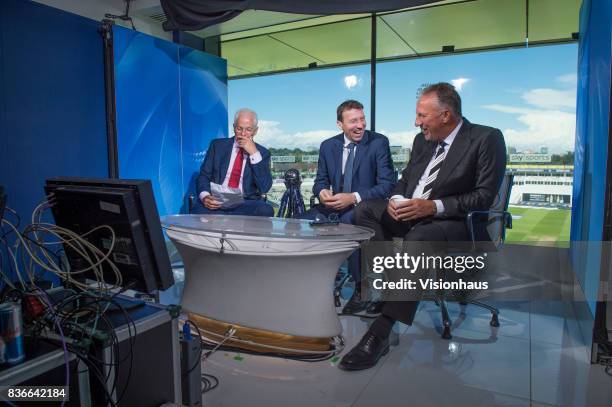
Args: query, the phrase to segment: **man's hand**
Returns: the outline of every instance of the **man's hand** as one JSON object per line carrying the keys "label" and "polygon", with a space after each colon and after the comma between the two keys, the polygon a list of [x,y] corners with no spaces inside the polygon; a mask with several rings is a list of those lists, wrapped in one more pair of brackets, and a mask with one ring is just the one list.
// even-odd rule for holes
{"label": "man's hand", "polygon": [[221,207],[221,203],[216,200],[212,195],[207,195],[202,201],[204,206],[208,209],[211,210],[216,210],[220,208]]}
{"label": "man's hand", "polygon": [[333,196],[332,192],[328,189],[322,189],[319,194],[319,199],[320,203],[326,206],[327,201],[331,199]]}
{"label": "man's hand", "polygon": [[325,200],[324,205],[328,208],[336,211],[340,211],[352,205],[356,204],[356,196],[352,193],[339,193],[329,197],[329,198]]}
{"label": "man's hand", "polygon": [[402,201],[394,200],[390,200],[387,209],[388,214],[396,221],[405,221],[419,219],[435,215],[436,213],[436,204],[431,200],[416,198],[408,200]]}
{"label": "man's hand", "polygon": [[257,152],[257,148],[252,138],[253,137],[236,137],[236,143],[250,155],[255,154],[253,153]]}

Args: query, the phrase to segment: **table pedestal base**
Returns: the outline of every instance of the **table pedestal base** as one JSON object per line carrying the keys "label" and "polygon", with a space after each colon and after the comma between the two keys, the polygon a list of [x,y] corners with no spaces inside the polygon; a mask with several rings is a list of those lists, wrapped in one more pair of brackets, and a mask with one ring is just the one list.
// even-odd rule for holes
{"label": "table pedestal base", "polygon": [[168,235],[173,241],[183,260],[185,267],[185,282],[181,303],[185,311],[232,324],[301,337],[330,338],[341,334],[342,328],[336,312],[333,296],[334,279],[339,267],[357,245],[335,248],[329,243],[318,243],[328,246],[327,250],[311,251],[300,251],[295,247],[289,252],[266,252],[275,242],[256,242],[261,246],[258,251],[219,251],[189,240],[201,239],[201,236],[184,234],[168,231]]}
{"label": "table pedestal base", "polygon": [[202,332],[202,334],[206,339],[216,343],[221,342],[232,327],[236,330],[234,336],[238,339],[225,341],[223,345],[241,349],[262,353],[272,353],[288,355],[299,355],[305,353],[302,351],[313,352],[327,352],[333,349],[332,345],[333,341],[332,338],[318,338],[290,335],[223,322],[193,313],[188,313],[189,319],[195,323]]}

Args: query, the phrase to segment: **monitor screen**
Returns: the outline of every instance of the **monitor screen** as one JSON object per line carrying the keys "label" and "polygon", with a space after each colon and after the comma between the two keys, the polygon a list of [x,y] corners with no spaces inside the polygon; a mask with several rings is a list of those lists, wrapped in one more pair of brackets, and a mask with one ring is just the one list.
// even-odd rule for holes
{"label": "monitor screen", "polygon": [[[122,277],[122,285],[138,291],[150,293],[156,290],[164,290],[174,284],[174,280],[150,181],[142,180],[102,179],[61,177],[46,180],[45,190],[48,195],[56,225],[65,228],[82,235],[99,226],[108,225],[113,229],[115,236],[114,243],[109,229],[100,229],[84,236],[86,240],[105,253],[113,246],[109,258],[118,268]],[[72,270],[76,271],[85,269],[91,264],[69,246],[64,243],[64,248]],[[106,262],[103,265],[104,282],[115,284],[114,274]],[[77,277],[97,279],[93,271],[86,271]]]}

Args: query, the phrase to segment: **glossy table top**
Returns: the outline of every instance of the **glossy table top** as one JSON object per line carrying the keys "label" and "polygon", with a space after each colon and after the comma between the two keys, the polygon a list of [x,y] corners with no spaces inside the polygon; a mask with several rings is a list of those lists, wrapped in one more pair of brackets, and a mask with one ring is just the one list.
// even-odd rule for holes
{"label": "glossy table top", "polygon": [[235,235],[276,238],[310,240],[341,241],[362,241],[369,240],[375,233],[368,228],[346,224],[313,226],[309,220],[292,219],[226,215],[169,215],[161,218],[163,228],[173,230],[188,230],[196,234],[220,233],[226,235]]}

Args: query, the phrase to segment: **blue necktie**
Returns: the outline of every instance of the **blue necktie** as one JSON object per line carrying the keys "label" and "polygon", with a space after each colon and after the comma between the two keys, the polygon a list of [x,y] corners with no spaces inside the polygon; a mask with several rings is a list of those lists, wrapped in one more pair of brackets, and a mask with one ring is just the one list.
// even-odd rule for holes
{"label": "blue necktie", "polygon": [[344,174],[343,187],[342,192],[346,193],[351,192],[352,185],[353,169],[354,157],[354,153],[356,145],[354,142],[350,142],[347,147],[349,149],[349,153],[346,162],[344,170]]}

